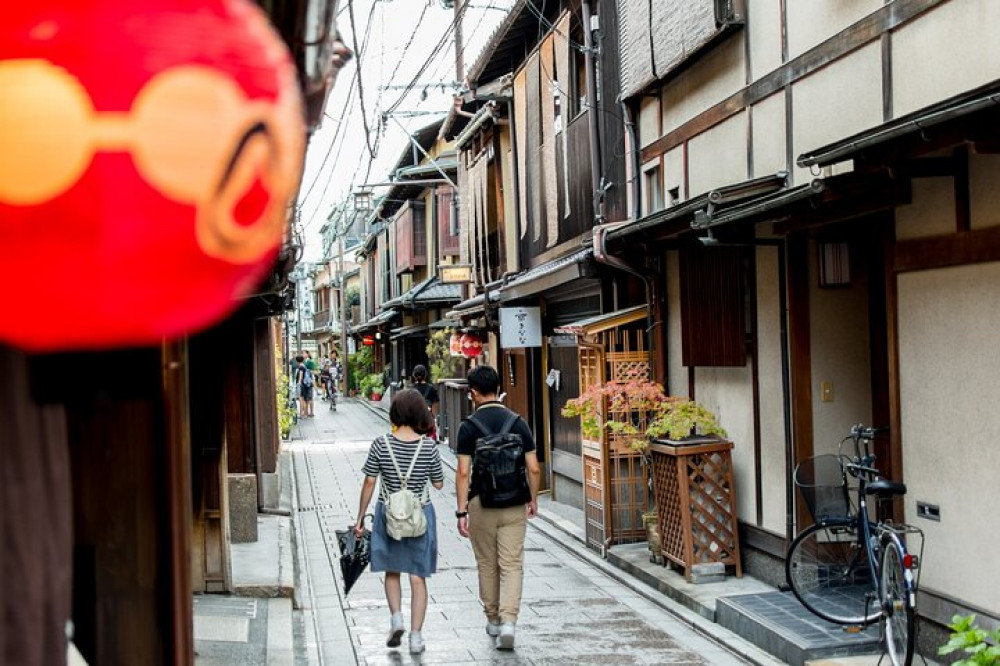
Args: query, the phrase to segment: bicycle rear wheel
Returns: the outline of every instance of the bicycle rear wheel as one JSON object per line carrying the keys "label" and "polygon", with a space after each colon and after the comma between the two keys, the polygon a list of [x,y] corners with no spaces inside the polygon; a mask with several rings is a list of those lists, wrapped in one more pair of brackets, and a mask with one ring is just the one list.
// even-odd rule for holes
{"label": "bicycle rear wheel", "polygon": [[831,622],[847,625],[861,625],[876,621],[881,613],[873,593],[875,587],[871,577],[867,551],[859,539],[856,523],[845,519],[841,521],[829,521],[809,527],[797,537],[790,548],[786,562],[786,576],[793,593],[810,612]]}
{"label": "bicycle rear wheel", "polygon": [[883,541],[880,573],[881,579],[881,600],[884,622],[884,632],[887,650],[893,666],[910,666],[913,658],[915,639],[915,614],[910,595],[911,579],[903,561],[904,555],[901,545],[895,538],[888,538]]}

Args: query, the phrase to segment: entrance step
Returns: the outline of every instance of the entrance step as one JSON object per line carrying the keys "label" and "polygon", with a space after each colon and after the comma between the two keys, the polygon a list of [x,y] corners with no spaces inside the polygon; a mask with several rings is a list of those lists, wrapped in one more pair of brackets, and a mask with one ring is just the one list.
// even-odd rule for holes
{"label": "entrance step", "polygon": [[803,607],[791,592],[772,592],[720,597],[716,605],[716,622],[792,666],[806,666],[808,662],[827,664],[840,662],[821,662],[817,660],[860,655],[871,655],[879,652],[879,628],[875,625],[860,633],[848,633],[840,626],[818,618]]}

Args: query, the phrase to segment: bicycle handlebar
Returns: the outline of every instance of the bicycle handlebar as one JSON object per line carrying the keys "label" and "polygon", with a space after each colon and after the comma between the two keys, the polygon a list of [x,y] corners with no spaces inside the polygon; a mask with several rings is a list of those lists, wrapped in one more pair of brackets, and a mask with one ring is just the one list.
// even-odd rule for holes
{"label": "bicycle handlebar", "polygon": [[876,476],[880,475],[880,470],[870,467],[862,465],[851,463],[844,463],[844,467],[849,470],[867,473]]}
{"label": "bicycle handlebar", "polygon": [[881,434],[888,432],[889,428],[887,427],[879,427],[865,426],[859,423],[851,427],[851,436],[856,439],[865,439],[870,440]]}

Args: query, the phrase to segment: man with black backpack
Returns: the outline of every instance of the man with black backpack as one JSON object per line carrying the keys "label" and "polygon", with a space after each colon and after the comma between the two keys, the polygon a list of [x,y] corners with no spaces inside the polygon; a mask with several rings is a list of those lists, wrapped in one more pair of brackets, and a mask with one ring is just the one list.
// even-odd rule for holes
{"label": "man with black backpack", "polygon": [[491,366],[478,365],[467,374],[469,396],[477,410],[459,427],[457,448],[458,464],[456,483],[458,529],[461,535],[470,538],[478,566],[480,596],[488,622],[486,632],[495,638],[497,649],[511,650],[514,646],[514,634],[522,593],[524,544],[527,520],[537,514],[537,493],[541,474],[532,433],[526,422],[498,400],[499,376]]}

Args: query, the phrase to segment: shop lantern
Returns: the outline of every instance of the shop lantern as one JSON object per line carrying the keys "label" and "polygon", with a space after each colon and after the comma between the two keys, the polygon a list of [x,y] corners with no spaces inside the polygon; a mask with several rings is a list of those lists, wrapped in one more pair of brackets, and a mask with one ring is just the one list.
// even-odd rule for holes
{"label": "shop lantern", "polygon": [[375,339],[373,335],[364,335],[362,338],[362,344],[365,346],[373,346],[375,342]]}
{"label": "shop lantern", "polygon": [[462,356],[462,335],[456,331],[451,334],[449,341],[449,352],[451,356],[458,357]]}
{"label": "shop lantern", "polygon": [[461,338],[461,350],[464,357],[469,359],[479,357],[482,352],[482,343],[478,335],[471,333],[465,333]]}
{"label": "shop lantern", "polygon": [[152,344],[197,330],[220,320],[257,287],[276,259],[301,170],[305,133],[294,64],[265,15],[248,0],[150,0],[139,3],[104,0],[61,2],[7,3],[0,31],[0,273],[9,284],[23,279],[22,307],[0,318],[0,341],[31,350],[93,349]]}

